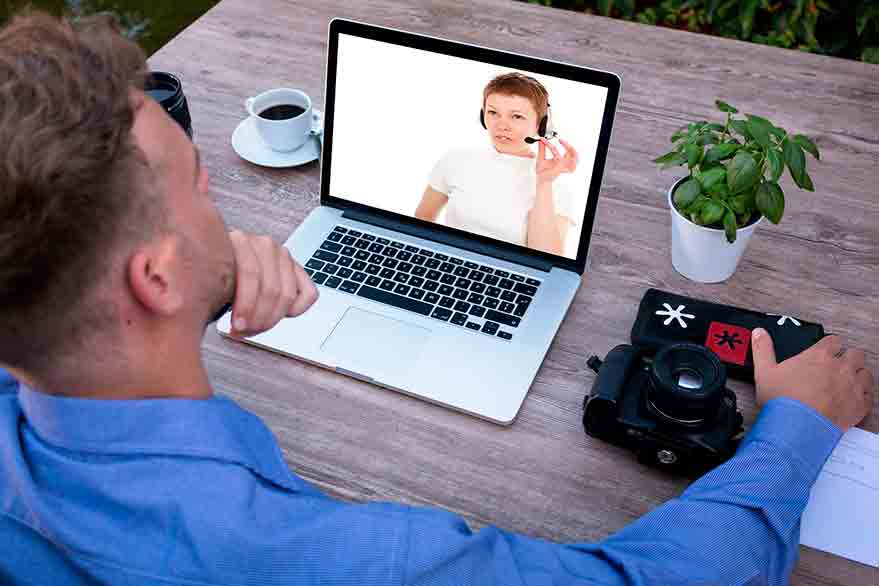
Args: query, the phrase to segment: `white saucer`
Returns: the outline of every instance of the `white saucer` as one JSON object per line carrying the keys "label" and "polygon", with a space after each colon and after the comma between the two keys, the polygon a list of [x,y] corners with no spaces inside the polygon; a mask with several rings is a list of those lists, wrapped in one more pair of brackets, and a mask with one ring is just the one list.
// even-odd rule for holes
{"label": "white saucer", "polygon": [[[321,149],[322,129],[320,135],[311,135],[301,147],[289,152],[281,152],[273,150],[262,140],[256,128],[255,121],[252,117],[248,117],[239,124],[233,133],[231,141],[233,148],[237,154],[246,160],[257,165],[276,168],[297,166],[309,163],[319,158]],[[323,113],[315,108],[315,112],[322,121]]]}

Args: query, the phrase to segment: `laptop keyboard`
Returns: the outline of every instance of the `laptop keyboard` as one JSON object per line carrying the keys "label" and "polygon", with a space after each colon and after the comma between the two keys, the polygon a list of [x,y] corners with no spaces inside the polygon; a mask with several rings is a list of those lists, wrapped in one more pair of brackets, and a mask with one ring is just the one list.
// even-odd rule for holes
{"label": "laptop keyboard", "polygon": [[477,332],[509,341],[524,317],[541,283],[539,280],[441,253],[340,226],[336,226],[305,265],[305,269],[316,284],[438,319]]}

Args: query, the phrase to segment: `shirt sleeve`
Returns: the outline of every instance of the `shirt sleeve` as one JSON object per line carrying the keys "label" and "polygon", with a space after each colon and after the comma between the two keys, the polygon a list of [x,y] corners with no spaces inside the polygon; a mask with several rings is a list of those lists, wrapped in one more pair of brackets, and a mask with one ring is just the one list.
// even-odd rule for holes
{"label": "shirt sleeve", "polygon": [[800,518],[808,502],[809,492],[822,467],[842,435],[839,429],[818,413],[795,400],[780,398],[768,402],[735,456],[692,484],[680,497],[666,503],[602,542],[562,545],[514,534],[490,527],[472,535],[463,521],[451,514],[412,512],[409,524],[409,548],[404,585],[491,584],[525,585],[582,583],[625,586],[664,584],[711,584],[717,586],[786,585],[798,555]]}
{"label": "shirt sleeve", "polygon": [[428,182],[433,189],[448,196],[449,192],[448,172],[450,155],[447,153],[442,157],[440,158],[434,166],[430,174]]}
{"label": "shirt sleeve", "polygon": [[0,395],[17,392],[18,388],[18,382],[4,369],[0,368]]}

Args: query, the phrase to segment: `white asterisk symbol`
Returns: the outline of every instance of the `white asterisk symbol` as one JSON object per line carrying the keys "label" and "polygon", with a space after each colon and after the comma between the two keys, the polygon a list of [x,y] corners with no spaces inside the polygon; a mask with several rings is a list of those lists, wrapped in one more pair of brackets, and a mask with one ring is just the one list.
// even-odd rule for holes
{"label": "white asterisk symbol", "polygon": [[801,326],[801,322],[793,317],[785,315],[777,314],[767,314],[774,316],[779,317],[778,322],[777,320],[777,325],[783,325],[789,320],[796,326]]}
{"label": "white asterisk symbol", "polygon": [[687,325],[683,318],[695,319],[695,315],[682,313],[685,308],[685,305],[679,305],[675,310],[667,303],[663,303],[663,305],[666,309],[666,311],[658,310],[655,313],[660,316],[667,316],[667,318],[662,324],[668,326],[672,321],[676,319],[682,328],[686,329]]}

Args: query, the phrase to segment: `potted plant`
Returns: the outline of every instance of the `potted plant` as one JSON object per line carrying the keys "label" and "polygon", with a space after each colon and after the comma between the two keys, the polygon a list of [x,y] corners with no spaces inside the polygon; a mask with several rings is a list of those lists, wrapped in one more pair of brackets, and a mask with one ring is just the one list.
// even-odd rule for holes
{"label": "potted plant", "polygon": [[781,220],[785,207],[785,195],[778,182],[786,166],[795,184],[803,190],[814,191],[813,183],[806,169],[805,152],[819,159],[819,152],[813,141],[801,134],[791,135],[765,118],[748,114],[743,117],[733,117],[739,110],[717,99],[717,108],[727,116],[724,124],[704,121],[691,123],[675,132],[671,138],[675,150],[653,160],[663,168],[686,165],[690,173],[676,182],[668,191],[668,200],[672,218],[672,262],[676,270],[687,278],[706,283],[720,282],[730,277],[735,270],[754,230],[764,217],[776,225]]}

